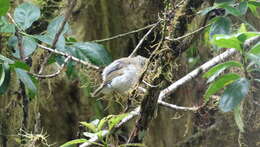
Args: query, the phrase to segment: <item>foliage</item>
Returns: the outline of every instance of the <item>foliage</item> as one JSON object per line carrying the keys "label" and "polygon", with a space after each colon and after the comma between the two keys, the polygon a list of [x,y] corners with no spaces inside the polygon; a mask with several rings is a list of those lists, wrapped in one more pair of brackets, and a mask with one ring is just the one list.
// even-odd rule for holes
{"label": "foliage", "polygon": [[[83,132],[83,135],[88,138],[91,138],[89,139],[79,139],[74,140],[67,142],[60,146],[64,147],[68,145],[78,144],[81,143],[88,142],[95,145],[104,146],[108,146],[109,142],[107,142],[107,141],[108,135],[105,134],[110,134],[113,130],[121,121],[123,119],[129,115],[126,113],[122,113],[124,114],[114,115],[110,115],[101,119],[102,120],[97,119],[89,123],[87,122],[80,122],[80,124],[86,128],[86,129],[90,131],[86,132]],[[93,142],[90,139],[96,139],[98,138],[102,143],[102,144],[95,142]],[[140,144],[135,144],[138,146],[143,146]],[[104,136],[107,136],[106,138],[102,137]]]}
{"label": "foliage", "polygon": [[[256,7],[260,7],[260,2],[253,0],[247,1],[243,1],[236,3],[232,0],[220,0],[213,6],[205,9],[199,12],[200,14],[204,15],[214,10],[219,9],[224,9],[224,16],[218,16],[212,20],[212,24],[209,31],[210,37],[210,42],[213,47],[217,47],[218,49],[225,48],[234,48],[240,53],[241,63],[234,61],[227,61],[223,63],[218,64],[209,70],[208,72],[204,73],[203,77],[208,78],[208,83],[210,83],[205,93],[204,97],[207,102],[213,94],[221,93],[224,88],[224,90],[219,102],[219,109],[225,112],[229,111],[234,110],[234,114],[236,122],[240,130],[243,131],[243,123],[242,119],[240,115],[240,107],[241,101],[248,95],[251,86],[252,80],[257,80],[248,75],[253,71],[259,70],[260,60],[260,47],[259,43],[258,43],[249,49],[245,46],[248,46],[246,41],[253,37],[260,36],[260,32],[255,32],[247,31],[247,27],[253,31],[257,30],[245,21],[242,21],[246,24],[241,24],[239,29],[235,33],[235,29],[232,28],[232,23],[228,16],[232,16],[242,20],[241,16],[245,15],[248,9],[257,17],[260,15],[256,12]],[[234,68],[238,69],[244,74],[230,73],[224,73],[227,69]]]}
{"label": "foliage", "polygon": [[[34,54],[37,48],[39,42],[45,43],[51,46],[59,29],[59,27],[64,20],[64,16],[59,16],[53,19],[49,24],[45,33],[43,34],[27,34],[26,30],[33,26],[31,25],[40,18],[41,14],[40,9],[36,6],[30,3],[23,3],[17,7],[14,11],[14,20],[17,24],[12,24],[8,22],[5,16],[2,15],[0,21],[0,32],[5,33],[10,33],[11,37],[9,39],[8,43],[8,47],[14,51],[13,54],[14,59],[9,59],[0,54],[1,64],[1,78],[0,85],[1,89],[0,94],[3,94],[8,88],[11,76],[11,72],[15,72],[18,78],[24,83],[26,88],[28,92],[27,94],[31,94],[35,95],[37,91],[37,86],[35,85],[36,79],[29,75],[29,71],[30,67],[23,61],[21,61],[20,53],[20,49],[18,45],[18,39],[15,33],[15,27],[17,27],[22,36],[21,42],[24,49],[24,55],[27,59]],[[71,43],[71,37],[68,36],[70,32],[70,27],[67,22],[59,37],[55,47],[57,50],[61,51],[85,61],[87,61],[97,65],[102,66],[109,64],[112,60],[110,55],[102,45],[96,43],[88,42],[76,42],[75,38]],[[57,56],[53,63],[55,62],[60,63],[59,61],[60,59],[65,60],[59,56]],[[69,64],[68,66],[70,70],[74,69],[75,64]],[[1,8],[0,12],[4,15],[4,9],[5,7]],[[7,6],[6,3],[6,7],[9,7],[9,1]]]}
{"label": "foliage", "polygon": [[[243,120],[240,114],[241,108],[241,103],[246,97],[250,91],[252,81],[260,81],[249,74],[254,71],[260,71],[260,42],[248,49],[245,46],[246,42],[252,38],[260,35],[252,25],[243,20],[243,16],[250,11],[255,17],[260,18],[256,8],[260,6],[260,2],[253,0],[244,0],[237,2],[233,0],[216,0],[214,5],[199,12],[200,15],[205,15],[217,10],[224,10],[222,15],[219,15],[210,20],[211,24],[208,31],[210,43],[218,52],[222,49],[232,48],[236,49],[239,54],[241,59],[241,63],[234,60],[226,61],[211,68],[208,72],[204,73],[203,77],[208,78],[207,82],[209,85],[204,95],[205,101],[209,101],[212,96],[216,94],[222,94],[219,103],[219,109],[224,112],[228,112],[234,110],[234,117],[239,129],[244,132],[244,127]],[[72,30],[67,22],[57,39],[57,33],[60,31],[60,27],[64,20],[64,16],[58,16],[49,22],[46,31],[40,34],[29,34],[28,30],[33,28],[34,23],[39,20],[42,15],[38,7],[30,3],[24,3],[20,5],[15,9],[13,14],[15,23],[11,22],[7,19],[6,14],[10,6],[9,0],[0,0],[0,33],[6,33],[10,36],[8,42],[8,48],[13,50],[12,57],[6,57],[0,54],[0,93],[1,95],[7,92],[10,85],[10,82],[14,75],[15,77],[26,86],[26,95],[32,97],[37,94],[37,79],[30,74],[30,65],[22,59],[20,51],[24,48],[24,53],[25,59],[29,59],[37,50],[39,44],[43,43],[52,48],[65,54],[93,64],[99,66],[105,66],[112,62],[111,57],[103,45],[92,42],[79,42],[70,35]],[[120,122],[129,115],[124,113],[117,115],[109,115],[101,119],[97,119],[91,122],[79,122],[86,130],[83,132],[84,138],[77,139],[64,143],[62,147],[88,142],[95,145],[102,146],[110,146],[109,138],[120,123]],[[57,55],[48,60],[48,64],[63,64],[65,57]],[[66,65],[68,78],[73,73],[78,74],[74,69],[76,63],[71,61]],[[234,18],[244,22],[239,28],[234,28]],[[144,146],[141,144],[123,144],[119,146]],[[229,72],[229,70],[235,68],[242,72]],[[92,142],[93,139],[100,142]],[[55,38],[57,42],[54,46]],[[17,34],[21,35],[20,39]],[[246,31],[248,27],[250,31]],[[20,45],[19,41],[23,42]]]}

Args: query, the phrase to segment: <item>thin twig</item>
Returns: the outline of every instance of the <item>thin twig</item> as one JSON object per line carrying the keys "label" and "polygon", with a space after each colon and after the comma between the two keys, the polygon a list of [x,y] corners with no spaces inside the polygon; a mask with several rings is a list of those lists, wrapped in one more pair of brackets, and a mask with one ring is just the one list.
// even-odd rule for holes
{"label": "thin twig", "polygon": [[[68,4],[69,6],[67,12],[66,12],[63,20],[56,34],[55,35],[54,39],[52,43],[51,48],[56,48],[56,45],[60,36],[61,35],[64,28],[69,18],[70,14],[71,14],[73,9],[76,4],[77,0],[73,0],[73,1],[68,0]],[[51,57],[52,53],[49,53],[49,55],[48,53],[44,59],[43,63],[41,64],[40,69],[38,73],[39,74],[41,74],[43,71],[44,67],[47,63],[49,58]]]}
{"label": "thin twig", "polygon": [[161,101],[158,103],[162,106],[172,109],[176,110],[191,111],[195,111],[199,109],[199,107],[187,107],[179,106],[172,104],[166,103],[168,102]]}
{"label": "thin twig", "polygon": [[184,38],[194,34],[201,31],[202,30],[211,25],[212,24],[208,24],[192,32],[186,34],[177,38],[171,38],[167,37],[164,39],[171,41],[177,41]]}
{"label": "thin twig", "polygon": [[159,21],[151,28],[150,29],[143,37],[139,42],[133,51],[129,56],[130,57],[136,56],[135,55],[136,53],[139,48],[142,44],[143,42],[146,38],[152,31],[154,28],[160,24],[162,20]]}
{"label": "thin twig", "polygon": [[90,63],[75,57],[67,53],[61,52],[57,50],[43,46],[43,45],[38,44],[38,48],[39,47],[46,50],[53,52],[53,53],[61,55],[66,57],[70,57],[71,59],[72,60],[76,62],[80,63],[94,69],[99,69],[99,67]]}
{"label": "thin twig", "polygon": [[153,23],[155,24],[151,24],[142,28],[135,30],[125,33],[116,35],[108,38],[98,40],[94,40],[90,42],[94,42],[98,43],[107,41],[122,37],[135,33],[145,30],[152,27],[156,25],[158,23]]}
{"label": "thin twig", "polygon": [[[26,94],[26,92],[25,85],[21,79],[19,81],[20,88],[19,93],[22,98],[22,102],[23,116],[21,127],[20,129],[22,130],[26,130],[28,127],[29,108],[29,99]],[[23,39],[20,33],[19,32],[19,28],[17,27],[15,27],[16,31],[15,34],[17,38],[18,43],[18,47],[20,55],[20,60],[25,61],[24,47],[23,44],[22,39]],[[24,137],[21,136],[21,139],[22,143],[25,143]]]}
{"label": "thin twig", "polygon": [[[223,53],[215,57],[209,61],[205,63],[188,74],[182,78],[172,84],[168,87],[161,91],[159,96],[158,103],[162,105],[166,105],[164,101],[163,103],[163,99],[174,92],[177,88],[184,84],[193,79],[201,73],[205,72],[207,70],[218,63],[222,62],[225,59],[229,57],[235,53],[237,51],[233,48],[229,49]],[[170,104],[167,104],[167,107],[179,109],[174,105]]]}
{"label": "thin twig", "polygon": [[18,42],[18,46],[20,58],[22,60],[26,59],[25,58],[25,56],[23,44],[23,39],[20,33],[19,32],[18,28],[16,26],[15,30],[16,28],[15,34],[17,38]]}
{"label": "thin twig", "polygon": [[29,72],[29,74],[30,74],[38,78],[43,78],[41,79],[46,78],[51,78],[55,77],[60,74],[65,67],[65,66],[68,62],[71,57],[69,55],[64,61],[64,62],[55,73],[46,75],[44,75],[32,73]]}

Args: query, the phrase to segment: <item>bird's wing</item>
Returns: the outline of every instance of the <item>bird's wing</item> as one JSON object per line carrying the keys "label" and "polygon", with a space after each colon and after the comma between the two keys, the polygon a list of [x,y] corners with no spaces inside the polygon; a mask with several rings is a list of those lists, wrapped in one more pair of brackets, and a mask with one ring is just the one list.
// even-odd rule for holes
{"label": "bird's wing", "polygon": [[116,60],[118,61],[112,63],[104,69],[102,74],[103,80],[105,80],[104,78],[106,77],[106,80],[109,75],[110,77],[110,74],[114,72],[122,69],[122,68],[127,66],[129,64],[126,62],[124,62],[120,60]]}

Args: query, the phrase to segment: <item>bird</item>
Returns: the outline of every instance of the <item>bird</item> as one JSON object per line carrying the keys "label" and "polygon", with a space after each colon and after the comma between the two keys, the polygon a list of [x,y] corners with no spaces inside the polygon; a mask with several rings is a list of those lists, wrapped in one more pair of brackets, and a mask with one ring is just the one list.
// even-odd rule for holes
{"label": "bird", "polygon": [[92,94],[93,97],[98,96],[102,93],[105,94],[109,94],[113,92],[117,92],[123,94],[127,92],[138,82],[143,70],[145,65],[148,60],[148,59],[142,56],[138,56],[134,57],[125,57],[118,59],[114,61],[104,68],[104,69],[102,73],[102,80],[103,82],[101,84]]}

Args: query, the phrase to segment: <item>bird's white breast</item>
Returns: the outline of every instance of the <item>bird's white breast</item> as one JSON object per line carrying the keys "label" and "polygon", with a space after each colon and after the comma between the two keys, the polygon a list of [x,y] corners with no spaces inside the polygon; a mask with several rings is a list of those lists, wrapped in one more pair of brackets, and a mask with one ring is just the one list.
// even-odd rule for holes
{"label": "bird's white breast", "polygon": [[125,68],[124,69],[123,73],[122,75],[117,77],[113,79],[111,83],[110,83],[112,88],[116,91],[122,92],[127,91],[137,82],[138,78],[137,74],[139,73],[138,68],[135,68],[137,67],[131,64],[129,65]]}

